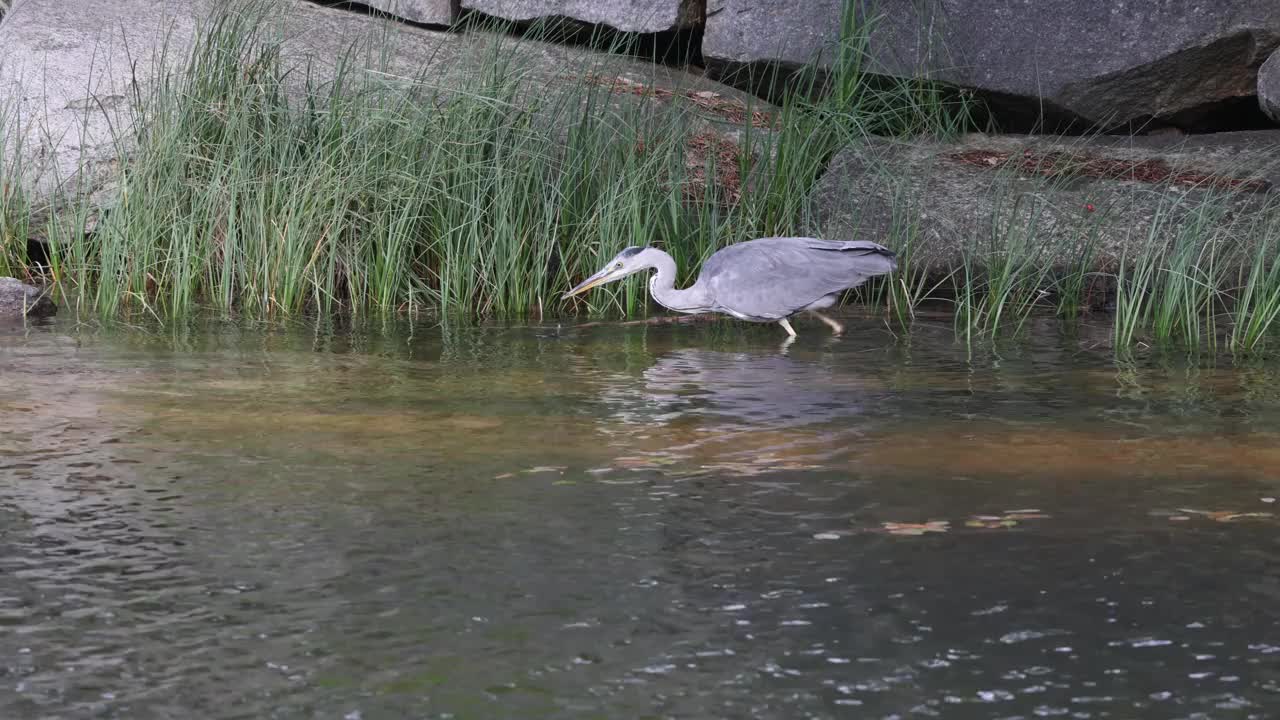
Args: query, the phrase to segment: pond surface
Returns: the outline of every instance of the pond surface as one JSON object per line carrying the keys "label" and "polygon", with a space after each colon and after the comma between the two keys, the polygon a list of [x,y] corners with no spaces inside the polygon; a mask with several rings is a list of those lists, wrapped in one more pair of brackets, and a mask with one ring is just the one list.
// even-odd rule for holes
{"label": "pond surface", "polygon": [[747,325],[439,328],[381,327],[346,332],[208,325],[161,330],[81,329],[65,323],[0,332],[0,711],[3,718],[1092,718],[1262,718],[1280,715],[1280,363],[1153,357],[1119,363],[1089,335],[1046,326],[1001,353],[966,353],[946,328],[920,327],[908,340],[866,320],[835,342],[815,323],[783,354],[778,328]]}

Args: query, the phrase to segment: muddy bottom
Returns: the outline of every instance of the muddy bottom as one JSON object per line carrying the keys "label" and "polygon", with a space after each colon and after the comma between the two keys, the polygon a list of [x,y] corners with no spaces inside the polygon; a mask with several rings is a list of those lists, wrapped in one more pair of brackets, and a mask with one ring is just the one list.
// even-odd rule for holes
{"label": "muddy bottom", "polygon": [[0,718],[13,718],[951,718],[1268,718],[1280,712],[1280,362],[1154,356],[1121,362],[1051,325],[999,353],[968,352],[942,329],[924,327],[897,339],[877,323],[853,321],[844,339],[807,323],[784,353],[778,328],[724,323],[676,326],[381,327],[348,331],[202,324],[176,329],[96,330],[64,322],[0,334]]}

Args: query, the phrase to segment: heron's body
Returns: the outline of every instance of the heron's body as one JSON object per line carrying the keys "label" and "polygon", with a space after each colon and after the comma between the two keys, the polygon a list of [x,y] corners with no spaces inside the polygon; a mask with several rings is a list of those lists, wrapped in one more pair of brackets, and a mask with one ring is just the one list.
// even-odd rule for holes
{"label": "heron's body", "polygon": [[788,318],[805,310],[819,316],[838,333],[842,326],[816,311],[835,305],[841,292],[862,284],[867,279],[897,269],[893,251],[869,241],[833,241],[800,237],[778,237],[753,240],[725,247],[707,258],[695,283],[686,289],[675,289],[676,266],[669,254],[653,248],[629,248],[623,251],[602,270],[569,292],[569,296],[649,268],[657,270],[650,280],[650,293],[659,304],[681,313],[717,312],[753,322],[778,322],[794,337]]}

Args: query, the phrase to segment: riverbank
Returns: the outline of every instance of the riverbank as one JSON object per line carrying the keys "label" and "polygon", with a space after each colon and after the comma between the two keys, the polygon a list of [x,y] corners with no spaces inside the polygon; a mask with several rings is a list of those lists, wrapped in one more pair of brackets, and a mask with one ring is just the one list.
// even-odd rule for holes
{"label": "riverbank", "polygon": [[[50,283],[61,305],[86,313],[177,317],[203,307],[249,318],[324,313],[398,313],[475,318],[586,313],[637,316],[648,307],[642,282],[627,283],[568,306],[557,298],[627,245],[660,245],[675,257],[687,282],[714,249],[754,237],[797,234],[874,239],[900,252],[903,271],[854,295],[905,325],[925,303],[950,303],[958,330],[968,338],[1014,333],[1035,313],[1115,312],[1118,345],[1154,340],[1193,343],[1220,336],[1241,351],[1262,346],[1280,316],[1280,273],[1270,166],[1247,161],[1271,156],[1262,142],[1205,170],[1208,155],[1168,146],[1097,153],[1084,140],[961,134],[975,128],[975,104],[932,84],[873,76],[864,67],[872,28],[849,21],[837,59],[810,76],[827,82],[827,92],[796,91],[775,105],[685,70],[483,28],[443,33],[301,3],[286,3],[264,15],[229,12],[175,27],[164,42],[151,40],[159,81],[125,88],[95,138],[61,169],[57,191],[28,180],[21,150],[6,153],[0,207],[0,273]],[[38,137],[12,113],[1,117],[6,136]]]}

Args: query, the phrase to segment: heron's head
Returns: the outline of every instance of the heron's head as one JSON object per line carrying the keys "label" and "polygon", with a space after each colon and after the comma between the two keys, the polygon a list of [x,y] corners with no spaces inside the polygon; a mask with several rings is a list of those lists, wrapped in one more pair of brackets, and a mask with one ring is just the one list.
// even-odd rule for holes
{"label": "heron's head", "polygon": [[648,247],[628,247],[620,252],[599,271],[576,286],[566,293],[562,299],[566,299],[584,292],[599,285],[607,284],[652,267],[652,258]]}

